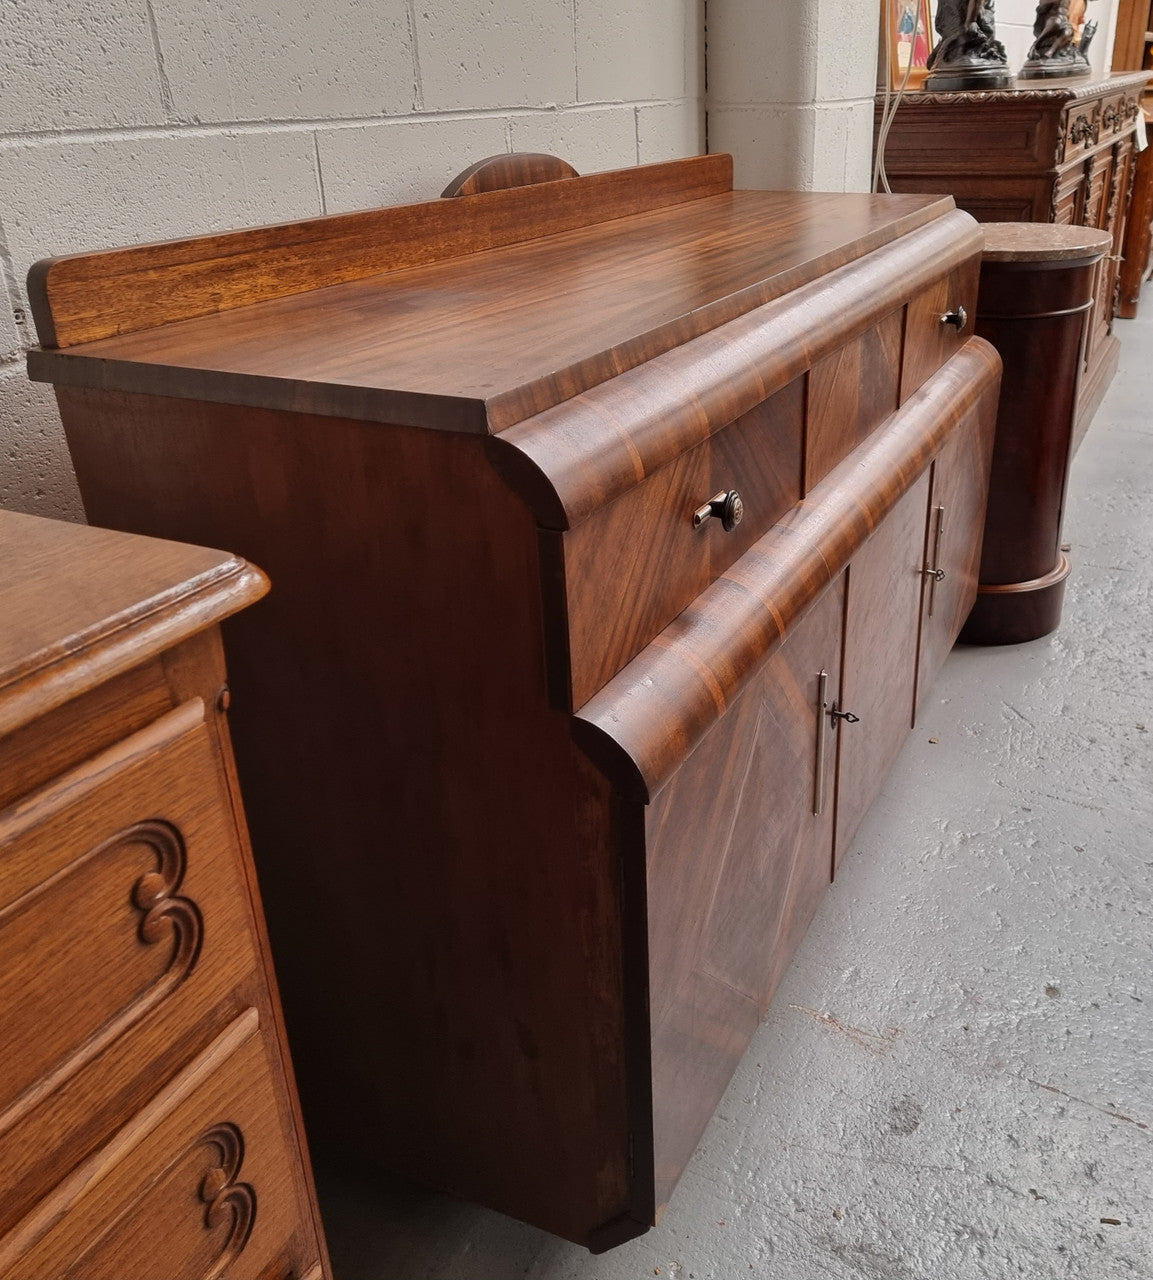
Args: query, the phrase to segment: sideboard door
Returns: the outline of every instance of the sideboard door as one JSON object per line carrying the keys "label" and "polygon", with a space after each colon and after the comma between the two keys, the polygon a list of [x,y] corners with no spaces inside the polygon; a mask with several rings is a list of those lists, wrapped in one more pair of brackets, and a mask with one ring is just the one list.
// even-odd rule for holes
{"label": "sideboard door", "polygon": [[665,1203],[695,1148],[830,882],[837,730],[819,705],[824,671],[824,699],[838,701],[844,578],[833,584],[651,805],[647,814],[650,964],[656,1204]]}
{"label": "sideboard door", "polygon": [[841,709],[858,717],[856,722],[842,724],[839,757],[835,850],[838,864],[894,763],[913,721],[926,525],[930,479],[928,469],[907,492],[849,566]]}
{"label": "sideboard door", "polygon": [[972,412],[950,436],[932,466],[917,692],[918,712],[976,599],[993,435],[992,414]]}

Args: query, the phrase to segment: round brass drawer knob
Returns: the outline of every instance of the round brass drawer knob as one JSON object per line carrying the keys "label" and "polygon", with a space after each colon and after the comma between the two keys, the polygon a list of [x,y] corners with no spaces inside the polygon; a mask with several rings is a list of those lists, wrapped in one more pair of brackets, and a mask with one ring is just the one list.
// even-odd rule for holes
{"label": "round brass drawer knob", "polygon": [[698,528],[711,518],[719,519],[724,530],[730,533],[744,518],[744,505],[739,493],[734,489],[720,492],[693,513],[693,526]]}
{"label": "round brass drawer knob", "polygon": [[942,325],[952,326],[956,328],[958,332],[962,332],[966,327],[968,320],[968,314],[966,309],[963,305],[959,305],[956,309],[943,314],[940,319]]}

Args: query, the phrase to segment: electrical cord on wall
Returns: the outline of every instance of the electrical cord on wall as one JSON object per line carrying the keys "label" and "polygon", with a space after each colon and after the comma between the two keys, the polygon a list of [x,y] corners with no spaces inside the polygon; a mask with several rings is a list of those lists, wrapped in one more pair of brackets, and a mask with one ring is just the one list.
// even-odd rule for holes
{"label": "electrical cord on wall", "polygon": [[897,111],[905,94],[912,72],[917,38],[922,26],[923,5],[918,2],[915,7],[914,28],[911,36],[909,57],[902,81],[894,98],[888,69],[891,65],[893,32],[891,22],[884,21],[885,43],[885,90],[881,121],[878,132],[871,190],[876,193],[883,189],[885,193],[892,194],[885,169],[885,151],[888,135]]}

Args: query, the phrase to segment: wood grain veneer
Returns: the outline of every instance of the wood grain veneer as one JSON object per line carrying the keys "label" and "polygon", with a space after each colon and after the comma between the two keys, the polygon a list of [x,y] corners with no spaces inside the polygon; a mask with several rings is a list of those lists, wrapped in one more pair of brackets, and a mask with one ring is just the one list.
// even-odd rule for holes
{"label": "wood grain veneer", "polygon": [[[928,464],[963,415],[978,407],[983,418],[994,409],[1001,363],[993,349],[980,339],[971,339],[962,352],[923,387],[879,433],[831,472],[729,571],[722,575],[639,656],[578,710],[573,723],[579,740],[618,777],[621,785],[644,800],[655,796],[791,628],[861,548]],[[911,725],[917,614],[928,482],[925,474],[925,494],[917,505],[918,545],[906,556],[917,591],[909,611],[913,634],[903,723]],[[875,605],[884,617],[888,606],[883,592]],[[885,572],[904,573],[885,555]]]}
{"label": "wood grain veneer", "polygon": [[[656,1201],[664,1206],[711,1117],[831,879],[831,860],[836,731],[829,732],[823,761],[813,751],[820,671],[829,673],[828,698],[837,701],[844,602],[840,583],[813,608],[647,811],[649,911]],[[820,815],[812,811],[817,768],[822,772],[828,798]]]}
{"label": "wood grain veneer", "polygon": [[591,175],[574,186],[565,181],[482,193],[461,208],[436,201],[344,214],[229,233],[42,260],[29,274],[29,297],[41,344],[66,348],[116,334],[135,333],[193,317],[211,315],[332,284],[468,255],[731,190],[732,157],[719,155]]}
{"label": "wood grain veneer", "polygon": [[[886,646],[845,629],[857,559],[880,541],[903,494],[922,491],[947,442],[991,420],[1000,364],[986,343],[937,334],[936,291],[967,293],[981,242],[976,224],[944,199],[702,192],[700,167],[682,170],[684,201],[565,231],[548,222],[557,187],[581,197],[583,177],[521,188],[522,242],[353,282],[316,263],[313,292],[33,357],[36,375],[53,378],[88,513],[99,522],[233,548],[271,573],[276,592],[226,624],[237,746],[310,1131],[332,1158],[392,1164],[416,1179],[508,1212],[600,1251],[656,1221],[831,875],[838,790],[853,786],[832,717],[845,672],[887,662]],[[692,529],[693,510],[727,488],[746,498],[744,523]],[[488,195],[448,199],[437,223],[466,238]],[[900,643],[912,654],[903,727],[912,713],[923,562]],[[853,366],[852,414],[833,413],[837,368]],[[927,500],[917,496],[914,558],[927,546]],[[958,535],[971,550],[980,529],[961,520]],[[922,663],[927,683],[944,641]]]}
{"label": "wood grain veneer", "polygon": [[867,331],[829,355],[815,362],[808,376],[809,415],[805,455],[804,492],[808,491],[854,448],[866,439],[897,408],[905,325],[904,309],[891,313]]}
{"label": "wood grain veneer", "polygon": [[448,184],[441,197],[457,197],[579,177],[577,171],[567,162],[548,154],[519,152],[488,157],[469,166]]}
{"label": "wood grain veneer", "polygon": [[926,578],[922,595],[921,633],[917,688],[917,707],[922,706],[936,675],[965,624],[977,597],[983,540],[973,539],[971,530],[985,525],[996,424],[993,414],[971,414],[966,430],[957,431],[944,446],[933,464],[927,528],[926,566],[943,571],[943,579]]}
{"label": "wood grain veneer", "polygon": [[[562,549],[571,678],[567,704],[580,707],[657,634],[800,500],[805,426],[805,379],[798,379],[603,508],[565,535]],[[745,511],[741,524],[727,532],[715,518],[696,528],[689,516],[715,495],[737,487]]]}
{"label": "wood grain veneer", "polygon": [[863,332],[945,271],[980,252],[980,232],[969,217],[945,210],[932,223],[803,287],[684,345],[501,432],[491,446],[493,461],[531,502],[542,526],[570,528],[665,464],[807,372],[813,364]]}
{"label": "wood grain veneer", "polygon": [[[895,203],[872,197],[734,191],[625,217],[627,202],[615,207],[614,220],[536,239],[531,218],[510,247],[337,285],[312,262],[312,291],[60,351],[35,351],[28,362],[31,376],[49,381],[461,430],[496,432],[612,378],[902,237],[905,232],[933,222],[949,206],[936,198],[903,197]],[[936,244],[955,257],[964,250],[947,245],[947,228],[933,227],[916,263],[909,245],[910,269],[930,276]],[[571,190],[585,178],[520,191]],[[308,248],[285,232],[286,243],[297,254]],[[510,343],[510,325],[525,336]],[[467,199],[499,199],[507,192]]]}

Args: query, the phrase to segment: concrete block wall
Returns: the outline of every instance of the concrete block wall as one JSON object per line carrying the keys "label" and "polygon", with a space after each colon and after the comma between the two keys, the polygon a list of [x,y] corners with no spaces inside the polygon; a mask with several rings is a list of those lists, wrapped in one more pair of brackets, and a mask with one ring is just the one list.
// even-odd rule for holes
{"label": "concrete block wall", "polygon": [[872,132],[880,8],[870,0],[769,0],[765,3],[710,3],[708,13],[708,121],[710,150],[734,153],[736,185],[779,189],[868,190],[871,179]]}
{"label": "concrete block wall", "polygon": [[0,128],[0,507],[79,520],[84,518],[51,393],[24,376],[24,351],[35,339],[24,294],[27,269],[39,257],[436,197],[450,178],[479,157],[511,150],[556,151],[584,172],[701,153],[704,149],[704,0],[220,0],[6,0],[0,33],[5,69]]}

